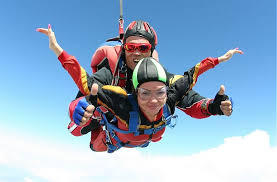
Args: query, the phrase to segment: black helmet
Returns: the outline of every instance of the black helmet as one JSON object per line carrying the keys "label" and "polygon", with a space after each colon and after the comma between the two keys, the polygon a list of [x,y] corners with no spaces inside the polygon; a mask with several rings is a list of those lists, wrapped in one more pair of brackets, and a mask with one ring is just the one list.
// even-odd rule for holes
{"label": "black helmet", "polygon": [[157,36],[155,31],[148,23],[141,20],[137,20],[139,21],[134,21],[129,24],[125,31],[123,39],[123,46],[126,42],[126,39],[131,36],[139,36],[144,38],[148,40],[150,43],[152,47],[152,51],[154,50],[156,45],[157,45]]}
{"label": "black helmet", "polygon": [[140,60],[136,66],[133,72],[132,79],[133,85],[135,90],[143,83],[151,81],[159,81],[167,85],[167,75],[165,70],[160,63],[153,58],[152,57],[148,57]]}

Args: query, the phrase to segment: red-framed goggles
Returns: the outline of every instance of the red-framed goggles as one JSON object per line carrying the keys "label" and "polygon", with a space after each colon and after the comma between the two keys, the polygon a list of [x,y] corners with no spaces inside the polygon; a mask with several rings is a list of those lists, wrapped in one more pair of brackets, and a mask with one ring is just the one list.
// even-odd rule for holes
{"label": "red-framed goggles", "polygon": [[129,52],[135,52],[133,51],[137,50],[142,53],[144,53],[148,52],[151,48],[151,44],[147,43],[127,43],[124,45],[124,49]]}

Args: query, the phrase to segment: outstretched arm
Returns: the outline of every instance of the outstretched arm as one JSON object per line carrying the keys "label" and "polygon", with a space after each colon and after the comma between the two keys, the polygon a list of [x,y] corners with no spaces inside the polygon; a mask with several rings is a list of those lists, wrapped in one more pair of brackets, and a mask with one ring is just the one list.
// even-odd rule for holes
{"label": "outstretched arm", "polygon": [[208,106],[212,99],[201,96],[201,95],[193,90],[191,90],[186,94],[185,94],[178,104],[175,106],[179,109],[188,115],[194,118],[199,119],[206,118],[210,116],[210,114],[207,114],[208,110]]}
{"label": "outstretched arm", "polygon": [[[49,46],[52,51],[57,55],[59,60],[64,68],[65,69],[66,69],[72,78],[79,89],[82,95],[89,95],[90,93],[89,89],[90,89],[92,84],[96,81],[101,84],[104,85],[110,85],[112,81],[112,75],[111,71],[107,68],[104,67],[96,72],[93,76],[89,76],[89,75],[84,68],[80,65],[78,61],[75,57],[70,55],[65,51],[61,48],[57,42],[55,35],[50,25],[49,24],[48,29],[42,28],[38,28],[37,31],[46,35],[49,37]],[[102,47],[102,48],[97,49],[93,57],[94,61],[92,62],[96,62],[99,63],[99,59],[100,60],[104,59],[106,49]]]}
{"label": "outstretched arm", "polygon": [[[230,116],[232,112],[232,105],[229,99],[228,95],[224,96],[224,99],[228,99],[225,101],[221,101],[223,102],[219,104],[215,104],[214,99],[203,97],[193,90],[190,90],[181,100],[176,106],[176,107],[190,116],[197,119],[201,119],[206,118],[212,115],[223,115]],[[220,95],[225,95],[225,88],[222,84],[218,93],[220,93]]]}
{"label": "outstretched arm", "polygon": [[243,52],[237,48],[233,49],[232,49],[226,52],[224,55],[217,58],[213,58],[209,57],[203,60],[188,71],[183,74],[187,74],[192,77],[192,82],[190,86],[191,89],[196,83],[199,76],[203,73],[207,71],[212,68],[213,68],[220,63],[229,60],[235,54],[240,53],[238,54],[243,54]]}
{"label": "outstretched arm", "polygon": [[[196,92],[191,90],[194,85],[196,84],[198,76],[222,62],[229,60],[235,53],[243,54],[243,52],[237,48],[236,49],[232,49],[226,52],[224,55],[217,58],[207,58],[203,60],[194,67],[188,71],[184,73],[184,76],[179,75],[175,75],[169,74],[171,78],[169,79],[169,83],[172,88],[169,92],[172,98],[177,101],[177,107],[184,112],[192,117],[197,118],[204,118],[208,117],[213,114],[223,114],[219,112],[210,113],[208,109],[212,100],[213,99],[208,99],[201,96]],[[227,111],[222,113],[227,116],[230,114],[230,110]],[[189,90],[184,89],[188,87],[182,83],[189,83]]]}
{"label": "outstretched arm", "polygon": [[49,48],[55,53],[62,65],[68,72],[83,95],[88,95],[89,93],[88,81],[89,75],[85,70],[79,63],[77,59],[73,56],[70,55],[65,51],[61,48],[56,39],[55,33],[53,31],[50,24],[49,23],[48,28],[49,29],[42,28],[38,28],[37,31],[48,36],[49,40]]}
{"label": "outstretched arm", "polygon": [[[230,101],[228,96],[223,92],[225,92],[225,88],[222,84],[218,93],[214,99],[206,98],[202,96],[201,96],[196,92],[194,90],[190,90],[181,100],[177,105],[176,107],[190,116],[197,119],[201,119],[206,118],[212,115],[223,115],[230,116],[232,112],[232,106],[231,101]],[[221,96],[218,95],[223,95]]]}

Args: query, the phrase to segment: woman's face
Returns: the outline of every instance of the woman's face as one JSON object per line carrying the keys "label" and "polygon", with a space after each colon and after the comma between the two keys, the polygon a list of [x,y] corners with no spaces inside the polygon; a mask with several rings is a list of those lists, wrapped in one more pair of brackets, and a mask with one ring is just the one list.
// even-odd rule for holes
{"label": "woman's face", "polygon": [[141,110],[147,116],[150,121],[154,121],[155,120],[157,115],[160,110],[165,104],[167,99],[166,86],[164,83],[156,81],[149,81],[151,82],[146,82],[140,85],[140,86],[137,91],[137,96],[138,104]]}

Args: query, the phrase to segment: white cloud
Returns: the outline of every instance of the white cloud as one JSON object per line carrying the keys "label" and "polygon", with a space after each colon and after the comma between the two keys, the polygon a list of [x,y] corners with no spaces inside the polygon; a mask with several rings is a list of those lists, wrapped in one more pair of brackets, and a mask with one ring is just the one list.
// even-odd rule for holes
{"label": "white cloud", "polygon": [[[33,182],[44,181],[48,182],[99,181],[103,182],[108,181],[118,182],[137,181],[180,181],[201,182],[205,181],[222,182],[249,182],[273,182],[277,181],[277,148],[269,146],[269,136],[265,131],[256,130],[248,135],[241,137],[234,137],[226,138],[223,144],[215,148],[189,156],[162,156],[141,154],[139,151],[132,149],[126,149],[118,151],[113,154],[91,152],[86,148],[77,149],[64,144],[36,140],[21,136],[15,136],[4,132],[0,132],[0,166],[5,166],[10,169],[15,169],[23,171],[21,175],[26,173],[26,176],[22,176],[22,181],[29,182]],[[0,181],[3,180],[0,174]]]}
{"label": "white cloud", "polygon": [[25,177],[24,180],[24,182],[33,182],[33,180],[27,177]]}

